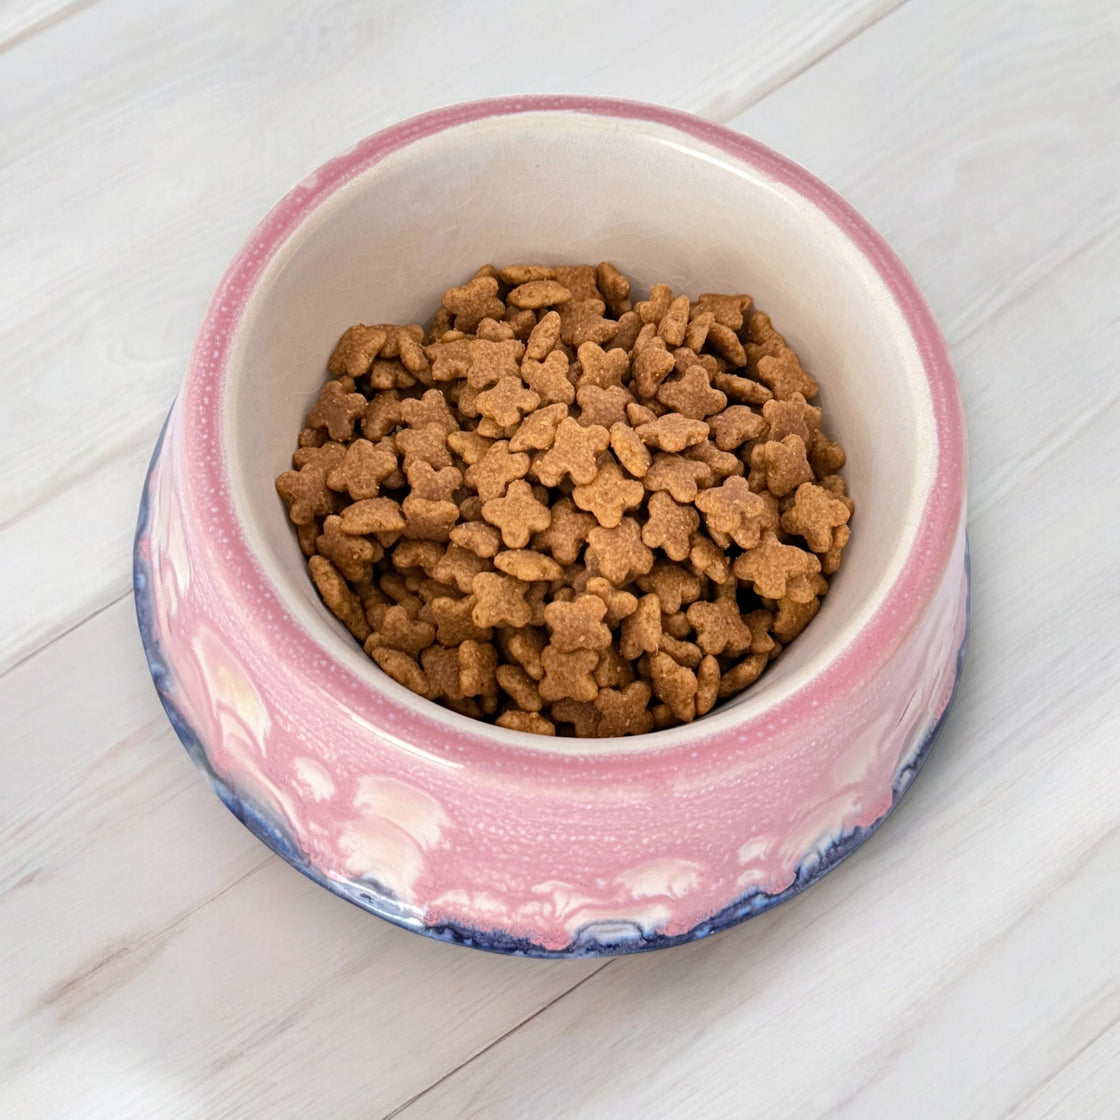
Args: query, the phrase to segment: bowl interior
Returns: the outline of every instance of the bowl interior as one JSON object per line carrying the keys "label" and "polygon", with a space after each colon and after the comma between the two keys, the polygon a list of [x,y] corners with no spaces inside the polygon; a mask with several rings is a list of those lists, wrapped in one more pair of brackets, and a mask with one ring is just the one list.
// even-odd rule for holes
{"label": "bowl interior", "polygon": [[[303,418],[326,375],[325,361],[342,330],[354,323],[429,321],[445,288],[462,283],[483,262],[593,263],[609,258],[645,293],[652,282],[666,281],[678,292],[750,292],[820,381],[827,430],[849,453],[845,474],[857,507],[850,547],[817,619],[752,688],[691,726],[654,734],[664,743],[765,709],[803,684],[840,653],[876,610],[912,548],[921,511],[934,476],[937,438],[925,373],[900,309],[877,271],[837,224],[802,194],[748,164],[668,126],[564,111],[545,111],[493,117],[446,129],[393,152],[334,192],[277,248],[249,299],[232,343],[224,404],[223,438],[233,500],[250,546],[300,624],[337,659],[404,704],[420,705],[449,725],[523,742],[525,737],[479,724],[422,700],[384,676],[320,604],[272,481],[288,465]],[[637,747],[649,736],[610,741],[616,750]],[[559,740],[540,740],[540,749],[568,749]]]}

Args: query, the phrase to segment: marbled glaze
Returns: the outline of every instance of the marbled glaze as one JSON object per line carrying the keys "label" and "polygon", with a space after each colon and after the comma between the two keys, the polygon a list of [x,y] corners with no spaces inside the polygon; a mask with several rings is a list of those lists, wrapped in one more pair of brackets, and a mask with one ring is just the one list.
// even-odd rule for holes
{"label": "marbled glaze", "polygon": [[[149,481],[147,517],[137,544],[138,571],[145,598],[149,652],[179,729],[232,805],[291,862],[359,904],[413,928],[493,947],[542,954],[629,950],[680,939],[763,908],[743,901],[781,898],[879,823],[903,788],[952,696],[967,622],[964,523],[964,444],[956,386],[939,335],[911,282],[885,246],[847,206],[810,177],[756,144],[693,118],[626,104],[544,99],[463,107],[431,115],[368,140],[292,192],[266,219],[233,265],[214,300]],[[649,119],[705,140],[796,189],[827,212],[888,280],[923,358],[938,430],[937,473],[908,562],[871,622],[796,694],[715,733],[702,721],[670,743],[654,734],[618,750],[600,743],[562,754],[537,741],[514,744],[465,719],[449,734],[447,714],[351,672],[300,628],[254,559],[231,503],[220,407],[231,335],[263,266],[291,229],[361,170],[416,138],[470,119],[518,112],[527,107]]]}

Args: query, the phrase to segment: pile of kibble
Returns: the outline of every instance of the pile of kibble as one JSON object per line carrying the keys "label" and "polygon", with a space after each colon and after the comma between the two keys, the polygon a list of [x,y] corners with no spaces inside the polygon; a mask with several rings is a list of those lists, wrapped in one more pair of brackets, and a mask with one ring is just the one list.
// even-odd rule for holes
{"label": "pile of kibble", "polygon": [[646,300],[631,303],[629,281],[612,264],[592,266],[485,266],[465,285],[446,291],[432,325],[355,325],[345,332],[327,363],[330,375],[298,439],[293,466],[276,479],[321,598],[386,674],[418,694],[463,714],[523,732],[587,737],[643,733],[692,720],[751,684],[814,617],[848,540],[852,505],[839,473],[845,454],[823,432],[817,382],[747,295],[702,294],[694,301],[657,283]]}

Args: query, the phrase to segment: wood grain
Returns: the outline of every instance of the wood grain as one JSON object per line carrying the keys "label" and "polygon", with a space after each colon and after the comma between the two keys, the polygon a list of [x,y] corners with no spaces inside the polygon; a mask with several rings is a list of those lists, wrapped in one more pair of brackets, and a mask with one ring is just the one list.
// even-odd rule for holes
{"label": "wood grain", "polygon": [[[74,4],[0,1],[0,333],[0,747],[0,1101],[13,1117],[660,1117],[1109,1118],[1120,1095],[1120,948],[1115,937],[1120,849],[1120,599],[1111,588],[1111,559],[1120,543],[1110,467],[1120,453],[1116,261],[1120,258],[1120,104],[1115,78],[1120,12],[1101,0],[1066,6],[926,0],[797,5],[714,3],[689,20],[678,5],[478,5],[469,17],[443,3]],[[708,942],[608,964],[515,962],[435,944],[376,921],[323,892],[266,852],[204,786],[167,724],[148,679],[128,597],[132,527],[144,467],[212,288],[237,246],[272,201],[318,162],[380,126],[442,103],[495,94],[560,89],[661,101],[728,122],[793,156],[841,191],[885,233],[924,287],[953,348],[970,429],[974,618],[968,671],[937,750],[898,815],[844,867],[792,903]]]}

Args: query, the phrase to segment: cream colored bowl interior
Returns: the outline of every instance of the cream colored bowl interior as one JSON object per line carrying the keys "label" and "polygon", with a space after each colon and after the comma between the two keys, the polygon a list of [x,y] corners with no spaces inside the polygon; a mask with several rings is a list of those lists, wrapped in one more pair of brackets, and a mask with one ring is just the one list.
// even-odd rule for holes
{"label": "cream colored bowl interior", "polygon": [[[305,414],[325,378],[325,361],[342,330],[353,323],[429,321],[445,288],[464,282],[480,264],[615,262],[643,293],[658,280],[693,296],[702,291],[748,292],[783,332],[820,383],[827,428],[849,453],[845,473],[856,504],[850,547],[818,618],[752,689],[703,719],[720,724],[763,709],[803,684],[841,651],[872,615],[908,555],[934,472],[936,438],[929,395],[918,353],[893,298],[872,266],[830,219],[800,195],[671,128],[573,113],[534,112],[468,124],[411,144],[357,177],[300,226],[270,262],[247,307],[231,349],[231,374],[224,404],[225,445],[235,504],[250,545],[300,623],[337,659],[408,704],[424,704],[449,725],[521,740],[500,728],[489,729],[420,699],[385,677],[327,612],[314,592],[273,481],[286,468]],[[569,749],[573,745],[531,737],[543,749]],[[664,743],[690,733],[685,728],[656,733]],[[642,739],[612,740],[615,750],[638,746]]]}

